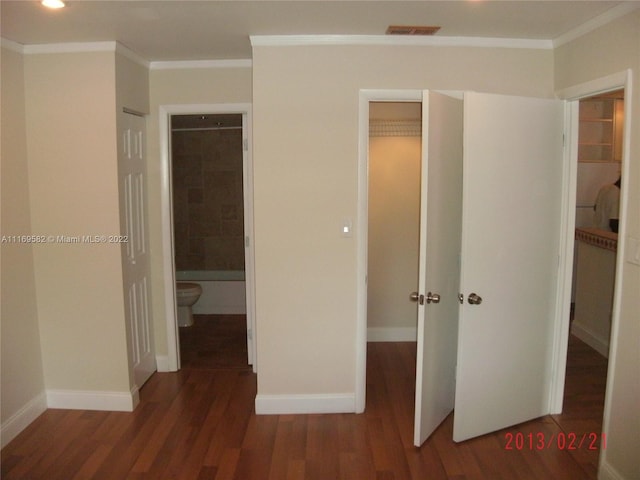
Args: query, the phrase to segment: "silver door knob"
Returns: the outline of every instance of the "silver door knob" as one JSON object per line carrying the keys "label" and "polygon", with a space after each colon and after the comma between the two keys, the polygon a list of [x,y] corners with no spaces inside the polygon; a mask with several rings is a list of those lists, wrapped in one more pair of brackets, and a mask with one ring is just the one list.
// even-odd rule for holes
{"label": "silver door knob", "polygon": [[440,302],[440,295],[436,293],[428,292],[426,296],[426,303],[428,304],[432,303],[436,304]]}
{"label": "silver door knob", "polygon": [[424,299],[425,297],[417,292],[412,292],[410,295],[410,300],[416,302],[417,302],[421,305],[424,305]]}
{"label": "silver door knob", "polygon": [[474,293],[471,293],[468,297],[468,303],[474,305],[478,305],[482,303],[482,297]]}

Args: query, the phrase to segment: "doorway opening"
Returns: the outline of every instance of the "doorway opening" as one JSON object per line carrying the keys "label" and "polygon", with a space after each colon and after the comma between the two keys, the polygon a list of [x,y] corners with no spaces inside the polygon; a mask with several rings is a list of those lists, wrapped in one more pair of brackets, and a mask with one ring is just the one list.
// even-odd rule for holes
{"label": "doorway opening", "polygon": [[183,368],[240,368],[248,365],[246,308],[243,170],[243,133],[241,114],[191,114],[171,116],[171,147],[174,256],[177,283],[178,319],[180,334],[180,363]]}
{"label": "doorway opening", "polygon": [[[375,391],[397,392],[397,408],[407,413],[397,418],[402,424],[401,432],[409,443],[413,425],[414,401],[416,376],[417,326],[418,304],[410,301],[409,293],[418,290],[419,243],[422,147],[422,102],[369,102],[368,167],[368,240],[367,279],[367,345],[370,388]],[[376,364],[377,359],[384,359],[390,364],[383,367]],[[388,368],[394,375],[383,375]]]}
{"label": "doorway opening", "polygon": [[[167,358],[159,364],[159,371],[180,370],[181,336],[196,341],[192,358],[212,356],[209,360],[221,366],[242,362],[242,369],[251,364],[256,373],[254,313],[255,305],[253,239],[253,189],[250,133],[251,104],[164,105],[160,107],[161,174],[162,178],[163,266],[166,272],[164,285],[167,333]],[[178,312],[177,282],[195,283],[200,295],[192,308],[195,327],[203,323],[205,330],[188,326],[179,327],[178,317],[189,318],[184,309]]]}
{"label": "doorway opening", "polygon": [[367,321],[368,342],[416,341],[417,303],[409,302],[409,293],[418,290],[419,221],[420,201],[421,143],[422,138],[421,115],[422,104],[418,102],[371,102],[369,108],[370,115],[369,130],[368,242]]}
{"label": "doorway opening", "polygon": [[[617,263],[617,244],[622,177],[624,117],[624,88],[578,99],[577,159],[573,159],[577,172],[575,202],[575,241],[572,255],[573,261],[569,336],[567,350],[566,380],[564,390],[563,415],[554,416],[557,423],[566,431],[577,431],[576,422],[580,423],[579,431],[602,432],[613,309]],[[597,470],[599,450],[590,449],[590,462]]]}
{"label": "doorway opening", "polygon": [[[462,99],[440,94],[420,92],[388,93],[391,98],[384,98],[384,91],[382,98],[365,94],[360,98],[366,103],[360,138],[366,140],[366,156],[362,158],[360,177],[361,192],[368,190],[367,195],[359,197],[361,207],[365,207],[367,214],[362,216],[360,251],[369,251],[365,259],[361,257],[366,273],[363,295],[367,315],[360,339],[373,360],[383,355],[391,360],[394,350],[402,351],[403,364],[411,363],[412,367],[406,368],[396,365],[392,376],[380,376],[380,370],[373,364],[364,364],[372,381],[367,384],[375,398],[378,387],[403,393],[398,420],[407,426],[401,430],[410,437],[413,431],[416,446],[424,442],[415,439],[441,422],[453,403],[452,388],[456,349],[453,338],[457,329],[458,291],[456,275],[448,275],[447,285],[440,285],[440,276],[458,262],[460,233],[459,224],[461,200],[461,149]],[[429,123],[429,133],[442,141],[433,141],[428,152],[423,142],[426,125],[426,111],[438,118],[439,122]],[[443,309],[427,312],[426,304],[439,302],[441,292],[449,300]],[[448,244],[427,262],[426,255],[429,245],[441,245]],[[427,282],[438,285],[437,293],[426,293]],[[427,159],[431,159],[430,174],[427,179]],[[444,139],[443,131],[451,133]]]}
{"label": "doorway opening", "polygon": [[[355,410],[357,414],[365,411],[367,382],[367,356],[368,342],[416,341],[416,328],[415,321],[394,322],[386,317],[387,312],[396,310],[399,301],[402,309],[407,306],[410,310],[416,306],[402,300],[408,298],[408,292],[404,292],[390,304],[381,299],[382,311],[368,316],[379,305],[369,304],[371,294],[369,287],[370,282],[376,283],[375,265],[369,265],[369,250],[384,246],[384,242],[380,241],[380,245],[369,244],[369,237],[375,234],[375,229],[369,226],[369,191],[372,187],[369,182],[370,166],[370,128],[382,130],[386,121],[398,120],[400,116],[407,116],[402,106],[407,103],[420,106],[422,101],[422,91],[406,91],[372,90],[360,92],[359,125],[360,156],[358,177],[359,181],[358,192],[358,247],[357,268],[359,279],[357,324],[356,335],[356,365]],[[380,282],[384,282],[384,270],[391,270],[391,266],[372,252],[372,256],[379,260]],[[372,214],[379,217],[386,203],[381,199],[380,204],[380,212]],[[378,127],[370,119],[381,116]],[[380,150],[383,168],[385,157],[384,148]],[[380,181],[384,184],[384,170],[381,170]],[[387,168],[394,173],[391,163],[387,161]],[[411,286],[417,281],[417,273],[412,280]],[[405,252],[403,255],[410,259],[412,255]],[[417,252],[413,258],[417,263]],[[376,114],[376,108],[382,109]],[[371,272],[374,276],[369,278]]]}

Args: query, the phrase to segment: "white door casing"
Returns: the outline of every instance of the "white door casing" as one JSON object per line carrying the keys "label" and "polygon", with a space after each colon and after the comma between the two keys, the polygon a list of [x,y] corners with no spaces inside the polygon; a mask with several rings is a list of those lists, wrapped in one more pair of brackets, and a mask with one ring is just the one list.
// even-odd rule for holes
{"label": "white door casing", "polygon": [[[564,101],[472,93],[466,93],[464,100],[464,147],[463,214],[460,290],[465,298],[460,313],[454,429],[454,441],[461,441],[547,414],[550,410],[549,391],[551,381],[558,272],[563,161]],[[482,303],[472,305],[469,301],[472,292],[482,297]]]}
{"label": "white door casing", "polygon": [[122,112],[119,145],[118,162],[121,216],[123,278],[125,294],[125,313],[128,330],[130,365],[133,371],[135,385],[140,388],[155,371],[156,367],[150,312],[150,266],[147,231],[146,184],[146,154],[145,135],[146,129],[144,117],[128,113]]}
{"label": "white door casing", "polygon": [[[419,270],[419,285],[418,294],[422,296],[418,306],[418,318],[414,444],[419,447],[454,408],[458,315],[459,264],[462,206],[462,164],[463,100],[432,92],[425,92],[423,96],[422,132],[422,152]],[[434,301],[433,294],[439,295],[439,301]]]}
{"label": "white door casing", "polygon": [[171,115],[208,114],[242,114],[243,142],[243,190],[245,249],[245,271],[248,363],[253,366],[253,372],[257,371],[255,312],[255,285],[253,231],[253,169],[251,132],[252,124],[251,104],[245,103],[231,104],[194,104],[162,105],[159,109],[161,170],[162,237],[163,267],[165,272],[164,293],[167,334],[167,357],[162,359],[162,371],[176,371],[180,369],[179,343],[179,332],[177,322],[175,267],[173,241],[172,184],[171,171]]}

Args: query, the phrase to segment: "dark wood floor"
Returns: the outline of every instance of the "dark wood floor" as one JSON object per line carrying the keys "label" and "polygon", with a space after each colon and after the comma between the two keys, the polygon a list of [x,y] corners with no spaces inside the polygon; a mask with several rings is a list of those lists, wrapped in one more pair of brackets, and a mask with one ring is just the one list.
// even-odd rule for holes
{"label": "dark wood floor", "polygon": [[[384,480],[417,479],[568,479],[595,479],[598,453],[583,447],[572,451],[555,447],[538,451],[527,444],[528,435],[558,436],[600,431],[607,360],[576,339],[571,339],[565,408],[563,415],[549,416],[498,432],[457,444],[452,442],[452,416],[448,417],[421,449],[412,446],[414,385],[415,379],[415,343],[372,343],[368,346],[367,408],[365,414],[297,415],[256,416],[253,409],[257,377],[243,364],[224,360],[228,365],[220,365],[217,353],[210,350],[203,334],[195,334],[192,353],[185,343],[183,369],[178,373],[155,373],[141,391],[141,403],[134,413],[61,410],[49,409],[2,450],[1,465],[2,479],[155,479],[231,479],[244,480],[343,479]],[[509,435],[524,439],[524,445],[505,449]],[[184,342],[196,330],[182,334]]]}
{"label": "dark wood floor", "polygon": [[246,315],[194,315],[194,325],[190,327],[180,327],[181,368],[209,369],[222,368],[247,368],[247,358]]}

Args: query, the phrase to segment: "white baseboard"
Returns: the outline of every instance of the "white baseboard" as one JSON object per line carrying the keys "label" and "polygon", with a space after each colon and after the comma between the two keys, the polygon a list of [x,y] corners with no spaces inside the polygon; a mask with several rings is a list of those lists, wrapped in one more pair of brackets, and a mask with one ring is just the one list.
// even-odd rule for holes
{"label": "white baseboard", "polygon": [[137,387],[134,387],[131,392],[88,391],[60,390],[47,390],[46,393],[47,404],[48,408],[115,411],[133,411],[139,402],[139,393]]}
{"label": "white baseboard", "polygon": [[369,327],[367,330],[367,342],[406,342],[408,341],[413,342],[417,340],[417,329],[414,327]]}
{"label": "white baseboard", "polygon": [[583,326],[577,322],[573,321],[571,328],[571,333],[605,357],[608,358],[609,350],[609,344],[608,339],[605,339],[595,334],[588,328]]}
{"label": "white baseboard", "polygon": [[256,414],[303,414],[326,413],[355,413],[355,394],[319,394],[297,395],[271,395],[257,394],[255,401]]}
{"label": "white baseboard", "polygon": [[3,448],[21,432],[40,415],[47,410],[47,401],[46,394],[43,392],[34,398],[25,405],[17,412],[10,417],[1,425],[0,430],[1,448]]}
{"label": "white baseboard", "polygon": [[598,478],[600,480],[627,480],[609,464],[604,460],[602,460],[599,465]]}

